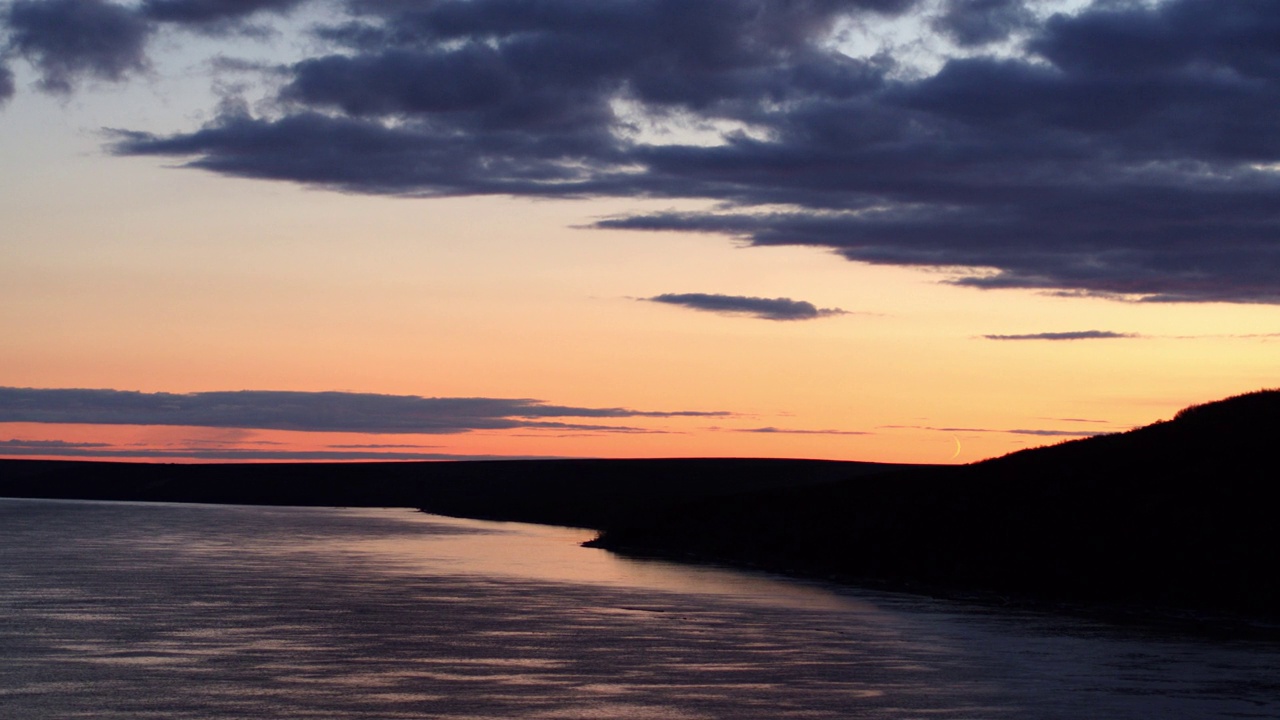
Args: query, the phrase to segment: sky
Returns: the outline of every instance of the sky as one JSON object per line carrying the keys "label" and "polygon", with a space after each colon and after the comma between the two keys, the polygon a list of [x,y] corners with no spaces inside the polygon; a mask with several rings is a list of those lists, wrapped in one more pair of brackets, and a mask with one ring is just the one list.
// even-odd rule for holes
{"label": "sky", "polygon": [[0,3],[0,456],[164,461],[419,460],[561,457],[791,457],[956,464],[1167,419],[1183,406],[1280,385],[1280,2],[1261,0],[10,0]]}

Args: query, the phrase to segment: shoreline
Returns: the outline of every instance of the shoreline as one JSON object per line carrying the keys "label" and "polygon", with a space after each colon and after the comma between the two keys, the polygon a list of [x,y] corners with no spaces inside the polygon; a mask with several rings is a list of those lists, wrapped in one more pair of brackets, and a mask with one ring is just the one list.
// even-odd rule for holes
{"label": "shoreline", "polygon": [[839,574],[764,563],[743,562],[685,551],[619,546],[603,543],[597,538],[583,543],[584,547],[600,549],[628,558],[654,560],[732,570],[764,573],[798,581],[816,581],[854,590],[894,593],[937,599],[969,607],[998,611],[1005,610],[1076,618],[1112,626],[1149,631],[1157,635],[1208,639],[1214,641],[1280,643],[1280,612],[1270,615],[1224,612],[1173,606],[1153,606],[1136,603],[1093,602],[1030,594],[1004,593],[970,587],[950,586],[914,581]]}

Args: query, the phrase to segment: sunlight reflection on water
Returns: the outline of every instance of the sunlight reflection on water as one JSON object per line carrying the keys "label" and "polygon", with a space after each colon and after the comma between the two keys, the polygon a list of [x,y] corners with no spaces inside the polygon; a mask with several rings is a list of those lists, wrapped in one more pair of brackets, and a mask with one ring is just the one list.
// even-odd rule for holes
{"label": "sunlight reflection on water", "polygon": [[[464,574],[517,577],[548,581],[649,589],[688,594],[708,594],[728,596],[738,600],[801,608],[875,611],[875,606],[815,584],[777,578],[763,573],[749,573],[702,566],[680,565],[662,561],[624,558],[604,550],[580,547],[582,543],[597,536],[593,530],[504,522],[485,522],[420,514],[415,518],[404,518],[425,532],[394,537],[334,539],[329,546],[335,552],[366,553],[389,565],[388,570],[412,574],[438,572],[442,566]],[[367,511],[370,518],[386,518],[386,510],[354,511],[354,516]]]}
{"label": "sunlight reflection on water", "polygon": [[625,560],[577,545],[592,534],[581,530],[439,518],[403,510],[264,508],[0,500],[0,717],[7,718],[530,718],[1280,718],[1279,650],[1273,646],[1156,638],[1080,621],[966,608],[932,600],[840,589],[724,570]]}

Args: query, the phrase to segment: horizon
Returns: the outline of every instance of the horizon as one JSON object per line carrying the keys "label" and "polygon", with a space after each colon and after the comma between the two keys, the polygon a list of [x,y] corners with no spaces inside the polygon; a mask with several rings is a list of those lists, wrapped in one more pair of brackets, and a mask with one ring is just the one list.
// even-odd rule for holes
{"label": "horizon", "polygon": [[1280,4],[1254,0],[835,0],[702,3],[474,0],[382,4],[347,0],[18,0],[0,5],[0,213],[5,225],[0,273],[0,458],[223,462],[732,457],[956,464],[1168,420],[1182,408],[1275,386],[1280,359]]}

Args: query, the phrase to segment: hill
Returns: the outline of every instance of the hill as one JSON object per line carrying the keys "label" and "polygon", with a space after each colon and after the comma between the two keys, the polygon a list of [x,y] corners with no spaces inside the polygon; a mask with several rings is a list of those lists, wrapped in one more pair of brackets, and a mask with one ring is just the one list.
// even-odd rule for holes
{"label": "hill", "polygon": [[955,468],[916,468],[822,486],[760,492],[686,505],[649,524],[613,527],[593,544],[618,551],[720,561],[796,573],[893,584],[899,587],[1138,607],[1206,610],[1280,617],[1280,524],[1272,491],[1277,475],[1275,436],[1280,433],[1280,391],[1257,392],[1183,410],[1174,419],[1123,433],[1073,441]]}
{"label": "hill", "polygon": [[654,514],[671,505],[754,490],[811,485],[894,471],[902,466],[873,463],[753,459],[658,459],[650,460],[555,460],[391,463],[177,464],[65,461],[0,460],[0,496],[81,499],[283,505],[415,507],[438,514],[595,528],[633,526],[651,520]]}

